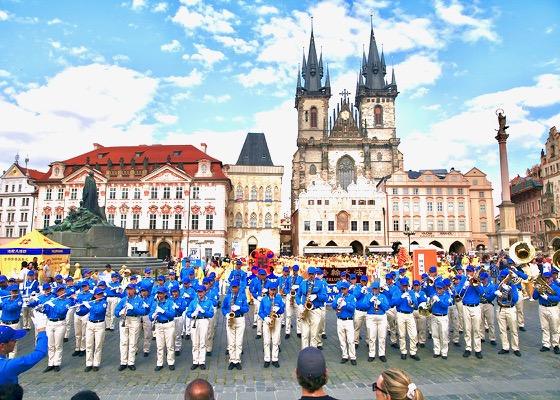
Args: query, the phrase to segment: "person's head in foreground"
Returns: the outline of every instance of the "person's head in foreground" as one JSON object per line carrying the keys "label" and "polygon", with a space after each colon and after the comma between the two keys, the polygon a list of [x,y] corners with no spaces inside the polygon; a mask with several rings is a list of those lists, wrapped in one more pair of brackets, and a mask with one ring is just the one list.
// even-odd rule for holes
{"label": "person's head in foreground", "polygon": [[17,383],[8,383],[0,385],[0,400],[22,400],[24,392],[23,388]]}
{"label": "person's head in foreground", "polygon": [[310,346],[300,351],[297,362],[297,366],[295,371],[298,383],[302,388],[303,394],[310,393],[317,395],[323,395],[323,391],[322,387],[328,382],[326,363],[323,352],[315,347]]}
{"label": "person's head in foreground", "polygon": [[215,400],[214,391],[211,384],[206,380],[201,378],[197,378],[188,384],[185,390],[184,396],[184,400]]}
{"label": "person's head in foreground", "polygon": [[382,372],[373,384],[373,390],[375,394],[375,398],[379,400],[423,400],[423,395],[422,393],[411,380],[411,379],[407,373],[401,370],[395,368],[391,368]]}
{"label": "person's head in foreground", "polygon": [[77,393],[73,396],[72,396],[71,400],[100,400],[99,396],[94,391],[88,390],[84,390]]}

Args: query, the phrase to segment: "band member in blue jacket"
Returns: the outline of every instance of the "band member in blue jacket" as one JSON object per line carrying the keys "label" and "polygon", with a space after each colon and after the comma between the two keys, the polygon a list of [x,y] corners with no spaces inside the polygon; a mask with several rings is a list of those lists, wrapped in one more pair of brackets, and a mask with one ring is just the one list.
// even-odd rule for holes
{"label": "band member in blue jacket", "polygon": [[175,325],[175,335],[174,340],[175,356],[179,356],[181,352],[182,346],[182,335],[184,324],[184,317],[183,315],[187,307],[187,303],[184,298],[180,295],[180,289],[178,283],[171,287],[171,299],[173,302],[173,308],[175,311],[175,317],[174,321]]}
{"label": "band member in blue jacket", "polygon": [[101,360],[102,351],[105,335],[105,323],[107,307],[107,301],[104,295],[104,290],[98,287],[94,289],[93,300],[84,302],[83,304],[89,311],[89,317],[86,329],[86,365],[85,372],[90,372],[91,370],[98,371]]}
{"label": "band member in blue jacket", "polygon": [[[427,317],[422,315],[419,310],[426,309],[428,299],[426,294],[421,288],[421,282],[417,280],[413,280],[413,290],[418,302],[418,308],[413,311],[413,315],[416,323],[418,334],[418,346],[424,349],[426,341],[427,321]],[[429,329],[431,330],[431,326]]]}
{"label": "band member in blue jacket", "polygon": [[379,282],[373,282],[371,286],[371,293],[367,295],[367,299],[366,300],[369,305],[367,310],[366,323],[368,338],[367,338],[369,345],[368,362],[374,361],[376,353],[376,341],[378,344],[378,351],[379,357],[382,362],[386,362],[385,351],[385,346],[388,324],[386,312],[390,309],[390,303],[387,297],[388,293],[387,292],[381,293]]}
{"label": "band member in blue jacket", "polygon": [[331,305],[337,316],[337,332],[341,349],[342,357],[340,363],[346,363],[350,359],[352,365],[357,365],[354,338],[354,334],[355,332],[353,319],[356,306],[356,301],[354,295],[349,293],[350,284],[346,280],[340,284],[340,291],[334,298]]}
{"label": "band member in blue jacket", "polygon": [[45,302],[43,306],[44,312],[47,316],[48,320],[46,328],[48,339],[48,367],[42,372],[47,372],[53,370],[59,372],[62,359],[63,341],[66,329],[66,317],[69,309],[75,302],[73,298],[66,298],[66,289],[63,285],[56,288],[56,297]]}
{"label": "band member in blue jacket", "polygon": [[240,282],[233,279],[230,283],[230,292],[225,296],[222,307],[222,313],[227,319],[226,328],[229,359],[228,371],[234,368],[240,370],[242,369],[240,357],[242,350],[243,339],[245,328],[245,314],[249,311],[249,307],[245,293],[240,291]]}
{"label": "band member in blue jacket", "polygon": [[206,352],[206,339],[209,322],[209,320],[214,314],[214,307],[212,302],[213,301],[206,297],[206,287],[200,284],[197,288],[197,298],[190,303],[187,312],[187,317],[194,320],[191,330],[193,360],[193,364],[190,370],[194,370],[199,367],[204,371],[206,368],[205,362]]}
{"label": "band member in blue jacket", "polygon": [[397,312],[397,321],[399,333],[399,342],[401,354],[401,359],[406,359],[407,355],[406,340],[406,336],[408,333],[410,348],[410,357],[418,362],[420,359],[417,354],[417,329],[414,317],[413,312],[418,306],[418,300],[413,291],[408,289],[410,284],[408,278],[401,278],[399,282],[400,290],[396,291],[393,296],[392,301],[396,308]]}
{"label": "band member in blue jacket", "polygon": [[285,309],[286,319],[285,334],[284,338],[289,339],[291,335],[292,321],[292,316],[296,316],[296,331],[297,337],[301,337],[301,321],[299,317],[298,308],[296,300],[296,294],[300,284],[303,281],[303,277],[299,274],[299,265],[292,265],[292,275],[289,276],[287,284],[289,291],[287,292]]}
{"label": "band member in blue jacket", "polygon": [[496,296],[495,294],[496,286],[491,280],[489,274],[485,272],[480,273],[481,285],[483,290],[483,294],[480,299],[481,315],[481,326],[480,328],[481,342],[485,342],[485,332],[488,331],[491,345],[496,346],[495,323],[495,306],[493,302]]}
{"label": "band member in blue jacket", "polygon": [[159,287],[151,307],[150,314],[150,318],[154,323],[156,339],[157,355],[157,363],[154,371],[158,371],[163,368],[164,358],[164,348],[166,349],[167,355],[167,362],[170,370],[175,370],[174,340],[175,330],[174,317],[175,319],[175,311],[173,308],[173,303],[167,296],[167,290],[163,287]]}
{"label": "band member in blue jacket", "polygon": [[509,328],[511,337],[511,347],[515,355],[520,357],[519,342],[517,319],[517,313],[515,305],[519,299],[519,293],[516,287],[505,281],[509,274],[508,270],[501,270],[499,277],[500,282],[497,284],[495,292],[498,307],[497,311],[498,325],[500,333],[500,337],[502,348],[497,354],[508,354],[510,346],[507,329]]}
{"label": "band member in blue jacket", "polygon": [[553,276],[551,272],[544,272],[542,276],[544,280],[551,288],[554,293],[547,292],[537,284],[532,294],[532,298],[539,301],[539,318],[541,326],[542,336],[542,346],[540,350],[542,352],[550,351],[551,345],[553,346],[555,354],[560,354],[560,310],[559,306],[560,300],[560,286],[553,280]]}
{"label": "band member in blue jacket", "polygon": [[327,299],[327,289],[320,280],[316,279],[316,268],[310,266],[307,271],[308,275],[308,279],[301,282],[300,286],[297,292],[296,300],[300,317],[302,321],[302,339],[301,343],[302,349],[309,346],[318,347],[320,331],[321,310],[321,306]]}
{"label": "band member in blue jacket", "polygon": [[[267,294],[260,303],[260,307],[258,313],[259,317],[263,322],[263,329],[264,367],[268,368],[272,361],[272,365],[277,368],[280,366],[278,361],[281,327],[280,319],[285,307],[282,298],[278,293],[278,282],[274,281],[269,283]],[[271,348],[272,341],[272,350]]]}
{"label": "band member in blue jacket", "polygon": [[467,268],[467,274],[466,278],[461,280],[462,284],[456,289],[462,299],[464,322],[464,337],[466,344],[465,352],[463,354],[464,357],[470,357],[472,346],[474,341],[474,348],[475,354],[478,359],[482,359],[481,346],[480,325],[481,321],[480,298],[483,294],[483,290],[479,282],[476,282],[474,276],[475,271],[473,266],[468,265]]}
{"label": "band member in blue jacket", "polygon": [[26,281],[22,283],[22,293],[21,293],[23,302],[22,315],[21,313],[22,319],[23,329],[30,330],[31,326],[31,321],[32,309],[28,305],[29,301],[37,297],[40,293],[39,286],[39,282],[35,278],[35,272],[36,271],[32,270],[28,272]]}
{"label": "band member in blue jacket", "polygon": [[362,275],[360,278],[360,282],[356,284],[351,293],[354,297],[356,301],[356,309],[354,315],[354,341],[356,349],[359,345],[359,335],[362,325],[365,325],[366,320],[367,312],[369,305],[367,302],[367,296],[370,292],[367,285],[368,279],[366,275]]}
{"label": "band member in blue jacket", "polygon": [[449,327],[448,310],[453,301],[449,292],[445,290],[445,286],[443,281],[439,280],[434,283],[435,292],[429,301],[432,306],[431,311],[432,314],[431,319],[431,326],[434,350],[434,358],[442,357],[443,359],[447,359],[449,338]]}
{"label": "band member in blue jacket", "polygon": [[253,326],[254,328],[256,323],[257,332],[256,339],[260,339],[262,336],[262,320],[258,318],[258,314],[260,307],[260,303],[263,298],[267,293],[267,288],[265,287],[266,277],[266,270],[262,269],[258,269],[258,277],[252,279],[249,286],[249,290],[253,298],[254,306],[254,313]]}
{"label": "band member in blue jacket", "polygon": [[141,319],[142,316],[147,314],[147,310],[144,304],[144,300],[136,294],[136,288],[134,284],[130,283],[125,287],[126,295],[119,302],[115,308],[115,317],[120,318],[120,365],[117,370],[122,371],[127,368],[135,371],[135,358],[138,347],[138,343]]}

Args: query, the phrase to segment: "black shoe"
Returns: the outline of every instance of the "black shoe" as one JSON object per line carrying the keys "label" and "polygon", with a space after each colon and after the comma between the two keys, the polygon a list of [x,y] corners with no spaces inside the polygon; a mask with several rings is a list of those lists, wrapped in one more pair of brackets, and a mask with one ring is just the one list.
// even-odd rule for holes
{"label": "black shoe", "polygon": [[321,335],[322,339],[327,339],[327,335],[325,334],[323,334]]}
{"label": "black shoe", "polygon": [[54,366],[54,370],[55,372],[59,372],[60,370],[60,366]]}
{"label": "black shoe", "polygon": [[406,354],[401,354],[401,358],[402,360],[406,360],[407,356]]}
{"label": "black shoe", "polygon": [[154,337],[152,337],[152,340],[156,340],[156,338]]}
{"label": "black shoe", "polygon": [[273,361],[272,364],[274,367],[279,368],[280,366],[278,361]]}
{"label": "black shoe", "polygon": [[229,350],[226,350],[225,355],[229,355]]}
{"label": "black shoe", "polygon": [[497,353],[500,354],[509,354],[509,350],[502,349]]}
{"label": "black shoe", "polygon": [[555,346],[554,349],[554,353],[556,354],[560,354],[560,348],[559,346]]}
{"label": "black shoe", "polygon": [[105,328],[105,331],[110,331],[110,328]]}
{"label": "black shoe", "polygon": [[289,339],[290,338],[290,334],[286,334],[284,338],[287,339]]}
{"label": "black shoe", "polygon": [[98,372],[99,371],[99,367],[98,366],[94,366],[93,369],[94,372]]}
{"label": "black shoe", "polygon": [[447,358],[447,356],[442,356],[442,359],[446,360]]}
{"label": "black shoe", "polygon": [[323,350],[323,346],[318,346],[316,347],[320,350]]}
{"label": "black shoe", "polygon": [[428,339],[432,339],[433,338],[431,332],[428,336]]}
{"label": "black shoe", "polygon": [[481,339],[481,342],[484,343],[487,341],[485,339]]}
{"label": "black shoe", "polygon": [[481,352],[475,352],[475,355],[477,359],[483,359],[483,356]]}
{"label": "black shoe", "polygon": [[242,366],[241,363],[237,363],[236,365],[235,363],[235,367],[238,369],[236,370],[242,370]]}
{"label": "black shoe", "polygon": [[490,343],[492,346],[497,346],[497,342],[495,340],[491,340]]}
{"label": "black shoe", "polygon": [[63,341],[64,343],[65,341],[65,343],[69,341],[69,339],[68,338],[64,338]]}
{"label": "black shoe", "polygon": [[175,366],[173,365],[169,365],[169,370],[174,371],[175,370]]}
{"label": "black shoe", "polygon": [[485,332],[488,333],[489,331],[488,327],[487,329],[486,327]]}
{"label": "black shoe", "polygon": [[159,371],[163,369],[163,366],[156,366],[155,369],[155,371]]}
{"label": "black shoe", "polygon": [[375,359],[375,357],[368,357],[367,361],[369,362],[373,362]]}
{"label": "black shoe", "polygon": [[236,366],[233,365],[235,364],[230,362],[228,366],[228,370],[234,370],[232,369]]}
{"label": "black shoe", "polygon": [[131,371],[135,371],[136,369],[135,365],[129,365],[128,367]]}
{"label": "black shoe", "polygon": [[144,352],[143,355],[144,357],[148,357],[149,355],[149,353],[148,352]]}
{"label": "black shoe", "polygon": [[355,345],[355,349],[356,349],[360,346],[359,345],[357,342]]}
{"label": "black shoe", "polygon": [[519,327],[519,330],[522,331],[526,331],[526,328],[524,327]]}
{"label": "black shoe", "polygon": [[254,338],[257,339],[261,339],[262,335],[258,335]]}
{"label": "black shoe", "polygon": [[439,358],[440,356],[440,354],[433,354],[433,358]]}
{"label": "black shoe", "polygon": [[458,333],[463,334],[463,331],[461,330],[458,331],[460,332]]}
{"label": "black shoe", "polygon": [[542,348],[541,346],[540,352],[545,352],[550,351],[550,348],[548,347],[543,346]]}
{"label": "black shoe", "polygon": [[78,356],[80,353],[80,351],[79,350],[75,350],[71,355],[72,355],[72,357]]}
{"label": "black shoe", "polygon": [[278,350],[280,354],[282,351],[281,347],[279,345]]}
{"label": "black shoe", "polygon": [[459,342],[454,342],[454,344],[453,342],[454,346],[458,347],[462,347],[461,346]]}
{"label": "black shoe", "polygon": [[355,359],[350,361],[352,365],[357,365],[357,361]]}
{"label": "black shoe", "polygon": [[424,343],[420,343],[419,346],[421,348],[425,348],[425,344]]}
{"label": "black shoe", "polygon": [[396,343],[392,343],[390,346],[393,348],[394,348],[398,349],[399,347],[400,346]]}
{"label": "black shoe", "polygon": [[186,336],[186,340],[190,340],[191,337],[190,334],[187,334]]}
{"label": "black shoe", "polygon": [[198,368],[198,364],[193,364],[190,369],[193,370],[197,369]]}
{"label": "black shoe", "polygon": [[385,356],[380,356],[379,358],[381,362],[385,362],[383,363],[387,362],[387,360]]}
{"label": "black shoe", "polygon": [[177,351],[177,350],[174,352],[175,356],[180,356],[181,352],[182,351]]}
{"label": "black shoe", "polygon": [[516,350],[512,353],[518,357],[521,357],[521,354],[519,350]]}
{"label": "black shoe", "polygon": [[79,357],[84,357],[86,355],[86,351],[84,350],[80,352]]}
{"label": "black shoe", "polygon": [[211,351],[207,351],[206,354],[206,356],[212,356],[212,352]]}
{"label": "black shoe", "polygon": [[471,355],[471,351],[467,350],[465,350],[463,354],[463,357],[467,358],[468,357]]}
{"label": "black shoe", "polygon": [[417,361],[420,361],[419,355],[418,357],[415,353],[414,355],[412,355],[409,357]]}
{"label": "black shoe", "polygon": [[128,367],[125,365],[121,365],[118,367],[118,371],[122,371],[126,369]]}
{"label": "black shoe", "polygon": [[342,358],[340,362],[342,364],[346,363],[347,361],[348,363],[348,359],[346,358]]}
{"label": "black shoe", "polygon": [[269,368],[270,364],[270,362],[264,362],[264,368]]}
{"label": "black shoe", "polygon": [[252,326],[252,329],[256,329],[257,327],[256,323],[255,325],[254,323]]}
{"label": "black shoe", "polygon": [[206,370],[206,368],[205,364],[201,364],[200,367],[201,370]]}
{"label": "black shoe", "polygon": [[297,333],[297,337],[300,338],[301,338],[301,333]]}
{"label": "black shoe", "polygon": [[50,371],[54,370],[54,366],[47,366],[44,370],[43,372],[45,373]]}
{"label": "black shoe", "polygon": [[86,372],[90,372],[92,370],[92,366],[87,366],[84,371]]}

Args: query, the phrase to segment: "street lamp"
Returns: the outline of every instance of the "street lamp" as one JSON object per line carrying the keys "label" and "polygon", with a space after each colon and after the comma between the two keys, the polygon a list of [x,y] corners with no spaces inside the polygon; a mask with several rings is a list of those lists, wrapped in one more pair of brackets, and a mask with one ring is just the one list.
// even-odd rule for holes
{"label": "street lamp", "polygon": [[416,234],[415,233],[415,232],[410,230],[410,229],[407,223],[403,232],[408,238],[408,252],[410,255],[411,249],[411,241],[410,237]]}

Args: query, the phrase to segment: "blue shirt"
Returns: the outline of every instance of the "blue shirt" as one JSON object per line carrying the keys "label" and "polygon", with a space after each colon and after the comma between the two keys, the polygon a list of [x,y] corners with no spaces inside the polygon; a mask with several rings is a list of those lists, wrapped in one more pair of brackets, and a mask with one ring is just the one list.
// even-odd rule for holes
{"label": "blue shirt", "polygon": [[172,296],[171,299],[173,303],[173,306],[172,306],[175,311],[175,316],[177,317],[181,316],[186,309],[187,307],[187,303],[184,298],[179,295],[177,298],[176,298]]}
{"label": "blue shirt", "polygon": [[376,312],[375,299],[376,295],[370,293],[366,295],[367,299],[366,301],[369,305],[367,310],[367,314],[372,315],[381,315],[385,314],[390,307],[390,301],[387,299],[386,294],[380,292],[377,296],[377,298],[380,303],[377,307],[377,311]]}
{"label": "blue shirt", "polygon": [[[348,293],[344,297],[342,292],[336,295],[333,300],[331,304],[332,307],[336,312],[337,317],[344,318],[351,318],[354,316],[354,312],[356,307],[356,302],[355,298],[352,294]],[[342,300],[346,303],[340,308],[340,312],[338,312],[338,303],[339,299],[344,299]]]}
{"label": "blue shirt", "polygon": [[560,286],[553,281],[550,285],[550,287],[554,290],[555,294],[554,295],[550,294],[547,293],[548,299],[543,298],[538,291],[537,288],[535,288],[532,295],[533,299],[537,300],[538,299],[540,305],[550,306],[551,304],[560,302]]}
{"label": "blue shirt", "polygon": [[[272,298],[267,295],[261,301],[258,314],[260,318],[264,320],[266,317],[270,316],[271,312],[272,304]],[[285,306],[283,301],[281,295],[277,294],[274,297],[274,307],[279,307],[278,311],[274,312],[278,315],[284,314],[284,308]]]}
{"label": "blue shirt", "polygon": [[22,309],[23,301],[19,293],[15,299],[10,298],[4,299],[0,299],[0,308],[2,311],[2,321],[14,321],[19,319]]}
{"label": "blue shirt", "polygon": [[67,315],[69,309],[74,303],[73,299],[65,298],[56,298],[50,301],[55,305],[51,306],[47,301],[44,306],[45,313],[49,319],[65,319]]}
{"label": "blue shirt", "polygon": [[150,277],[145,277],[141,279],[140,285],[143,287],[147,288],[149,293],[151,292],[155,283],[155,282],[154,278]]}
{"label": "blue shirt", "polygon": [[90,304],[89,315],[89,321],[93,321],[104,320],[106,315],[107,305],[107,301],[104,297],[100,299],[89,303]]}
{"label": "blue shirt", "polygon": [[[166,298],[162,301],[160,301],[155,297],[151,307],[149,316],[152,321],[156,322],[160,322],[168,320],[173,320],[175,316],[175,311],[173,308],[173,302],[168,298]],[[156,315],[154,320],[154,314],[159,306],[164,312]]]}
{"label": "blue shirt", "polygon": [[25,356],[9,359],[2,355],[0,355],[0,385],[2,384],[11,383],[18,384],[18,375],[32,368],[42,359],[47,355],[48,345],[48,339],[45,331],[40,331],[37,336],[37,340],[35,350],[31,353]]}
{"label": "blue shirt", "polygon": [[223,302],[221,312],[225,316],[231,312],[231,306],[234,304],[241,308],[238,310],[234,311],[236,317],[242,316],[249,311],[249,307],[247,299],[244,293],[240,292],[236,295],[230,292],[226,295]]}
{"label": "blue shirt", "polygon": [[[410,298],[403,298],[402,296],[405,292],[400,289],[395,292],[392,299],[395,306],[398,312],[407,312],[407,313],[411,312],[418,307],[418,300],[415,295],[413,290],[406,290],[409,294]],[[409,304],[412,303],[412,306]]]}
{"label": "blue shirt", "polygon": [[199,313],[197,317],[200,318],[212,318],[214,315],[214,309],[213,304],[211,300],[205,296],[201,301],[197,294],[197,298],[192,301],[188,306],[186,314],[188,318],[193,318],[192,314],[196,309],[199,304],[204,311],[204,313]]}
{"label": "blue shirt", "polygon": [[308,280],[302,281],[296,294],[296,301],[298,305],[303,305],[306,301],[307,296],[310,286],[313,284],[313,287],[310,293],[317,296],[312,302],[314,308],[320,307],[328,299],[327,292],[327,288],[323,284],[321,280],[315,278],[313,283]]}
{"label": "blue shirt", "polygon": [[365,311],[369,308],[369,304],[367,304],[367,300],[368,300],[366,296],[370,292],[367,286],[363,285],[360,283],[355,285],[355,287],[351,293],[354,297],[356,301],[356,309],[360,311]]}
{"label": "blue shirt", "polygon": [[136,295],[135,294],[132,298],[127,295],[121,299],[115,308],[115,313],[113,314],[117,317],[120,317],[120,312],[125,308],[127,303],[131,304],[134,308],[126,310],[126,316],[132,317],[136,317],[146,315],[146,309],[143,305],[144,301],[140,296]]}
{"label": "blue shirt", "polygon": [[121,285],[119,281],[113,282],[112,280],[109,282],[107,282],[106,291],[107,297],[121,297],[122,289],[121,290]]}
{"label": "blue shirt", "polygon": [[76,300],[77,305],[79,306],[76,312],[76,315],[80,316],[84,316],[89,313],[89,309],[85,306],[82,304],[89,301],[93,299],[93,293],[88,291],[89,292],[81,292],[77,295]]}
{"label": "blue shirt", "polygon": [[448,291],[444,290],[441,295],[437,295],[437,292],[436,294],[439,298],[439,300],[433,304],[432,309],[432,313],[435,314],[446,315],[448,314],[448,310],[450,305],[453,304],[453,300],[450,295]]}

